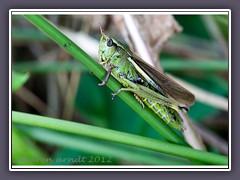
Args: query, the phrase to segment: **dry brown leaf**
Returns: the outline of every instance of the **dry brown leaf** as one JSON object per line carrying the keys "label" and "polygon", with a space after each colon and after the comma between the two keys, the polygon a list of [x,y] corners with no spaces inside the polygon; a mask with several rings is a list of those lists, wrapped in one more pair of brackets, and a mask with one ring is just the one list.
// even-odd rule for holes
{"label": "dry brown leaf", "polygon": [[[159,55],[163,46],[168,40],[170,38],[176,33],[180,33],[182,29],[178,23],[177,23],[172,15],[135,15],[134,18],[135,23],[140,35],[143,40],[150,55],[154,64],[158,67],[159,59]],[[112,17],[115,23],[118,27],[121,30],[122,34],[132,50],[134,51],[136,50],[124,22],[123,16],[119,15],[114,15]]]}

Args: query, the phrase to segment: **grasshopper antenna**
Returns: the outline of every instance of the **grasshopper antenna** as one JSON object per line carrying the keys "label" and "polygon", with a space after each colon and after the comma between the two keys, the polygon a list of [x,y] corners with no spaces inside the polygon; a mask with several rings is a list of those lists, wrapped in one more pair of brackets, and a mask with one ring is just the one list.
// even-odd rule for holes
{"label": "grasshopper antenna", "polygon": [[104,31],[101,26],[100,22],[99,21],[99,26],[101,34],[102,36],[104,33]]}

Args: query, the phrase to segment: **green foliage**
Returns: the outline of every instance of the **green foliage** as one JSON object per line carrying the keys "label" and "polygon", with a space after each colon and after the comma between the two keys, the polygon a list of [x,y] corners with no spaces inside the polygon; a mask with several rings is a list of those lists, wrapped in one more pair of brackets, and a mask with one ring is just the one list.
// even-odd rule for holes
{"label": "green foliage", "polygon": [[[56,120],[55,124],[49,125],[50,120],[45,121],[47,117],[42,117],[34,123],[45,122],[44,129],[33,123],[31,126],[14,126],[17,124],[28,124],[30,120],[27,122],[19,121],[20,118],[26,119],[29,114],[20,115],[16,112],[13,117],[13,152],[12,152],[14,164],[24,165],[20,157],[25,157],[29,159],[39,158],[45,160],[34,165],[43,164],[62,165],[79,164],[83,165],[85,163],[74,163],[68,160],[64,161],[52,162],[43,159],[45,158],[58,159],[71,158],[75,159],[80,156],[84,157],[97,156],[106,157],[111,156],[113,164],[180,165],[189,165],[193,164],[189,159],[197,159],[207,164],[227,164],[227,157],[220,156],[216,153],[205,154],[200,151],[193,152],[191,148],[187,148],[183,146],[172,147],[170,141],[180,144],[184,144],[182,137],[161,123],[157,117],[149,111],[143,110],[134,99],[131,94],[125,93],[111,101],[111,92],[116,90],[121,86],[111,78],[109,84],[110,89],[106,87],[98,87],[97,84],[105,77],[106,71],[91,58],[68,39],[62,36],[60,32],[53,27],[45,25],[40,16],[31,15],[26,17],[40,29],[49,35],[47,36],[37,29],[30,26],[26,29],[14,28],[12,32],[13,41],[20,42],[49,43],[53,44],[50,38],[54,39],[57,43],[79,61],[61,62],[57,60],[51,63],[38,61],[30,62],[22,56],[13,63],[13,70],[22,74],[13,75],[12,83],[13,91],[21,87],[29,78],[29,74],[37,76],[40,74],[45,77],[50,75],[58,75],[61,73],[81,72],[81,77],[78,87],[76,99],[74,99],[74,109],[78,115],[75,120],[92,125],[90,129],[81,131],[87,134],[74,134],[71,130],[83,124],[75,123],[69,129],[63,125],[61,132],[55,128],[61,126],[62,121]],[[213,49],[206,48],[204,52],[211,54],[216,58],[204,58],[186,61],[184,58],[174,56],[165,52],[161,54],[161,64],[164,70],[180,77],[202,88],[219,95],[228,97],[228,83],[223,77],[228,71],[228,63],[225,58],[215,56],[219,53]],[[208,31],[205,27],[200,16],[176,16],[178,21],[184,28],[183,34],[200,38],[211,41]],[[199,122],[199,123],[208,117],[213,116],[222,112],[221,110],[203,103],[196,102],[189,112],[191,118]],[[227,41],[228,35],[228,16],[215,16],[213,18]],[[195,44],[188,43],[189,39],[184,36],[179,35],[169,42],[179,44],[180,47],[190,50]],[[103,134],[107,137],[107,131],[111,129],[115,130],[112,135],[112,142],[102,139]],[[148,137],[150,142],[144,141],[143,142],[147,147],[134,146],[134,141],[139,142],[143,140],[142,137]],[[104,127],[93,138],[88,135],[95,131],[95,126]],[[118,136],[122,131],[127,133],[119,144]],[[46,155],[45,150],[46,146],[52,150],[50,154]],[[168,146],[174,148],[174,152],[168,151]],[[145,121],[141,118],[149,119],[153,119],[153,122]],[[95,165],[112,165],[97,162]],[[88,70],[92,71],[95,76],[89,75]],[[131,136],[137,134],[134,138],[131,143]],[[39,142],[44,144],[44,148],[38,144]],[[33,116],[31,122],[37,119]],[[14,18],[15,22],[21,18]],[[215,148],[210,146],[209,151]],[[151,142],[156,142],[155,146]]]}
{"label": "green foliage", "polygon": [[[130,163],[149,164],[161,164],[165,165],[180,164],[191,164],[188,160],[174,156],[158,153],[148,150],[130,146],[111,142],[98,139],[98,140],[91,138],[55,131],[41,128],[33,127],[23,126],[19,129],[27,135],[35,140],[39,141],[58,148],[52,157],[52,164],[77,164],[82,165],[87,162],[90,163],[92,159],[98,156],[102,158],[98,163],[102,163],[102,165],[107,165],[116,164],[118,160],[123,160]],[[88,161],[84,162],[83,159],[86,159],[87,157]],[[105,162],[103,161],[105,158]],[[73,161],[76,160],[76,162]]]}
{"label": "green foliage", "polygon": [[184,146],[149,138],[127,133],[115,131],[113,130],[97,127],[84,124],[71,122],[52,118],[42,116],[38,116],[25,113],[16,112],[12,111],[12,121],[15,123],[39,127],[51,129],[73,134],[82,135],[89,137],[111,141],[124,144],[142,148],[155,151],[187,158],[210,164],[221,165],[226,165],[228,162],[228,158],[224,156],[204,151],[196,150],[189,147]]}
{"label": "green foliage", "polygon": [[46,158],[47,160],[47,155],[27,136],[20,131],[18,129],[14,124],[12,127],[12,160],[13,164],[18,165],[47,165],[45,161]]}
{"label": "green foliage", "polygon": [[26,83],[29,78],[30,75],[27,73],[22,74],[24,73],[18,73],[14,71],[12,73],[12,92],[13,92],[22,87],[24,83]]}

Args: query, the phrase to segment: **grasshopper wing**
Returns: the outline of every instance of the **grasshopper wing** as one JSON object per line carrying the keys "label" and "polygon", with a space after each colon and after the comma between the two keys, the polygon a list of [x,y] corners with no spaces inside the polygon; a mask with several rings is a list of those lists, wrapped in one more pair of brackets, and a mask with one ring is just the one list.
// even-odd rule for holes
{"label": "grasshopper wing", "polygon": [[154,67],[153,67],[145,62],[140,58],[134,54],[132,54],[132,58],[133,58],[135,63],[159,86],[162,91],[163,95],[172,99],[179,103],[186,105],[189,107],[190,106],[193,104],[195,100],[195,96],[189,91],[180,85],[172,79],[166,75],[160,72]]}

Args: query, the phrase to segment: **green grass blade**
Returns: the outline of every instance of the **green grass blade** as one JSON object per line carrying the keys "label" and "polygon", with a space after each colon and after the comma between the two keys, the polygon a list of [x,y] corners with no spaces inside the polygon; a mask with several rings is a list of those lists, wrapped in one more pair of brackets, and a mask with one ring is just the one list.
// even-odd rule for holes
{"label": "green grass blade", "polygon": [[209,59],[200,59],[197,61],[187,61],[171,58],[164,58],[166,59],[161,59],[161,64],[163,67],[165,71],[179,71],[177,70],[185,71],[183,70],[190,71],[209,71],[211,72],[216,71],[220,71],[227,72],[228,70],[228,61],[224,59],[213,60]]}
{"label": "green grass blade", "polygon": [[87,136],[89,137],[101,139],[118,143],[126,144],[132,146],[138,147],[146,149],[160,152],[190,159],[195,160],[209,164],[220,165],[228,165],[228,158],[225,156],[203,151],[192,149],[192,148],[165,142],[158,140],[131,134],[103,128],[93,126],[84,124],[66,121],[58,119],[41,116],[24,113],[12,111],[12,122],[27,125],[45,128],[75,134]]}
{"label": "green grass blade", "polygon": [[15,165],[46,165],[46,162],[44,162],[44,159],[48,158],[44,151],[43,151],[28,137],[20,131],[14,126],[12,126],[12,163]]}
{"label": "green grass blade", "polygon": [[14,92],[18,89],[22,87],[24,84],[25,83],[26,83],[30,76],[29,73],[23,73],[25,74],[21,73],[18,73],[14,71],[12,73],[12,92]]}
{"label": "green grass blade", "polygon": [[[84,152],[87,155],[107,156],[109,158],[115,158],[121,161],[124,161],[136,164],[161,165],[191,165],[190,161],[186,159],[159,153],[138,148],[110,142],[111,141],[96,140],[92,138],[88,138],[83,136],[77,136],[72,134],[40,128],[36,128],[28,126],[24,126],[19,129],[30,137],[39,142],[45,143],[50,145],[78,151],[80,153]],[[106,164],[103,162],[104,165],[108,165],[107,161]]]}

